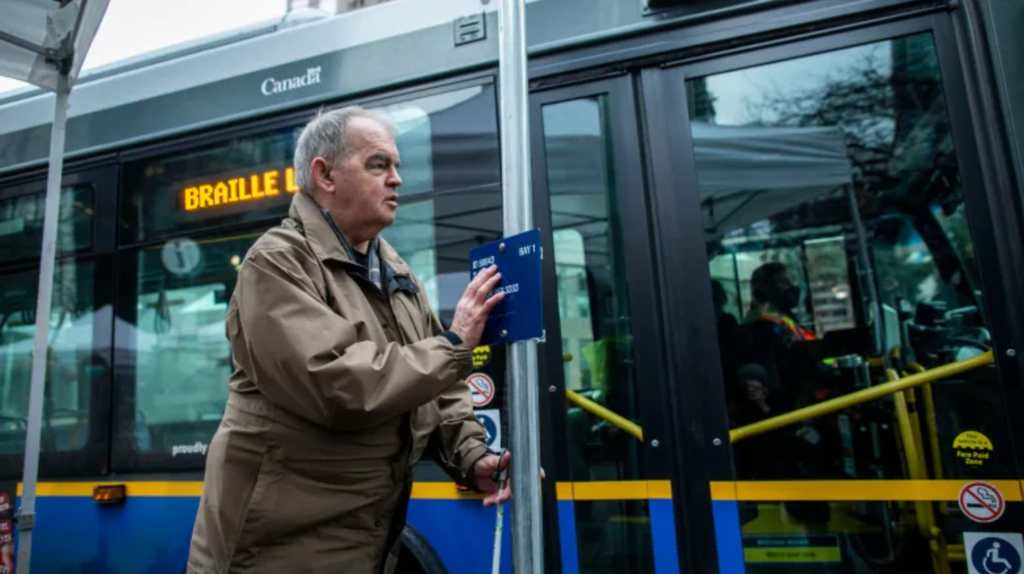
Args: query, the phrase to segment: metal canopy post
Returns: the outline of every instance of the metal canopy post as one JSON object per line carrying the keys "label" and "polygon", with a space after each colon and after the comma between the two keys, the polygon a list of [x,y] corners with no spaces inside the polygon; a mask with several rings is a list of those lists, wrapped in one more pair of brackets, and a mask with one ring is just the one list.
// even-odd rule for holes
{"label": "metal canopy post", "polygon": [[56,93],[55,115],[52,130],[45,208],[40,277],[38,292],[35,335],[34,339],[30,394],[23,474],[23,491],[21,508],[18,513],[17,525],[20,535],[17,559],[17,574],[28,574],[31,560],[32,535],[35,524],[35,504],[40,448],[40,439],[43,410],[44,388],[47,368],[49,327],[55,261],[57,226],[59,215],[62,170],[65,141],[69,88],[68,77],[63,74],[59,77]]}
{"label": "metal canopy post", "polygon": [[[507,378],[510,389],[510,422],[513,488],[512,510],[513,570],[522,574],[539,574],[543,573],[542,506],[540,477],[539,402],[537,348],[535,340],[510,344]],[[500,115],[504,233],[507,237],[533,228],[530,168],[528,101],[526,65],[525,0],[501,0],[499,14],[499,33]]]}

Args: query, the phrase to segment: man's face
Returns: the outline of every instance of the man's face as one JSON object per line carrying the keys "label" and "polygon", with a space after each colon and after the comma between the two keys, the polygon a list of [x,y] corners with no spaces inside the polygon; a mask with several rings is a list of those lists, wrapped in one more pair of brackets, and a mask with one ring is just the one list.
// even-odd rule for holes
{"label": "man's face", "polygon": [[398,204],[398,187],[403,183],[397,171],[400,164],[398,151],[395,141],[388,129],[370,118],[355,118],[349,123],[348,132],[350,156],[337,165],[330,168],[333,184],[333,193],[324,194],[324,206],[330,210],[344,232],[354,241],[369,240],[395,221]]}
{"label": "man's face", "polygon": [[781,312],[789,313],[798,306],[800,302],[801,290],[792,280],[788,272],[779,273],[776,279],[771,298],[773,304],[777,306]]}
{"label": "man's face", "polygon": [[787,272],[783,272],[776,276],[776,289],[781,292],[792,288],[796,286],[790,277],[788,270]]}

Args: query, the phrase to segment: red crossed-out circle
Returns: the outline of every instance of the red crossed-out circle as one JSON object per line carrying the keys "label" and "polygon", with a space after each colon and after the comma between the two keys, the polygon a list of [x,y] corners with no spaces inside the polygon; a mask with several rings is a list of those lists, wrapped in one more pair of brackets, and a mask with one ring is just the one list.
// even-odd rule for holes
{"label": "red crossed-out circle", "polygon": [[999,519],[1005,511],[1006,503],[1002,493],[994,486],[985,482],[972,482],[963,487],[959,496],[959,505],[962,512],[973,521],[981,523],[990,523]]}
{"label": "red crossed-out circle", "polygon": [[490,404],[494,397],[495,393],[495,386],[490,377],[483,373],[474,373],[467,378],[466,381],[470,388],[474,407],[479,408]]}

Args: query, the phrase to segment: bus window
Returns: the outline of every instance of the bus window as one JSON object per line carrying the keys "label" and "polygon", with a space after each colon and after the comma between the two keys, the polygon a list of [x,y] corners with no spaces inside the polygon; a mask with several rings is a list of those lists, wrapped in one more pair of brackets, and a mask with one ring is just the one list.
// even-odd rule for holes
{"label": "bus window", "polygon": [[[94,306],[94,266],[91,262],[58,261],[55,270],[49,332],[48,362],[43,415],[42,452],[70,452],[84,449],[90,437],[90,411],[93,385],[102,383],[107,370],[105,361],[96,351],[104,346],[95,338],[95,323],[110,321],[110,307],[97,311]],[[0,456],[20,454],[24,451],[31,375],[39,274],[38,268],[16,273],[5,273],[0,284]],[[3,475],[20,473],[20,461],[16,468],[2,468]]]}
{"label": "bus window", "polygon": [[[559,315],[566,388],[599,403],[622,416],[639,423],[631,332],[619,215],[616,209],[616,191],[610,167],[610,147],[603,96],[546,105],[542,108],[544,145],[547,162]],[[653,572],[651,537],[646,501],[578,501],[574,503],[580,572]],[[572,482],[641,479],[640,444],[633,436],[567,402],[567,442]]]}
{"label": "bus window", "polygon": [[[736,429],[887,381],[885,366],[901,373],[936,367],[989,351],[993,347],[977,285],[977,271],[935,46],[928,33],[688,80],[693,143],[718,323],[722,374],[731,426]],[[821,480],[1017,478],[996,368],[982,367],[907,393],[922,458],[908,463],[895,401],[892,396],[739,440],[733,446],[735,472],[739,480],[812,481],[799,489],[812,493]],[[854,564],[871,563],[873,572],[930,571],[929,535],[919,536],[918,522],[931,516],[909,517],[881,491],[873,502],[808,501],[805,496],[740,504],[748,572],[768,572],[782,566],[756,548],[781,537],[823,536],[830,556],[815,572],[867,572]],[[965,464],[953,445],[964,431],[980,432],[997,446],[983,467]],[[961,540],[961,526],[953,525],[943,535],[950,544]]]}
{"label": "bus window", "polygon": [[[121,250],[121,294],[115,337],[118,342],[118,392],[114,460],[117,470],[201,469],[205,451],[220,422],[228,394],[228,380],[234,368],[225,329],[226,314],[241,263],[251,246],[268,227],[286,215],[295,192],[290,165],[299,125],[128,164],[121,211],[137,241]],[[382,233],[422,280],[428,300],[445,324],[450,322],[457,302],[469,280],[469,251],[474,246],[500,238],[502,225],[494,96],[491,87],[475,86],[374,108],[395,122],[402,163],[402,203],[395,223]],[[503,360],[497,351],[486,370],[499,384],[503,379]],[[188,194],[198,188],[198,199]],[[489,408],[501,405],[498,398]]]}
{"label": "bus window", "polygon": [[[38,263],[42,241],[45,205],[45,193],[36,193],[0,200],[0,241],[5,246],[0,252],[0,265],[21,262]],[[61,194],[57,239],[57,254],[65,254],[92,247],[94,212],[94,190],[89,184],[64,188]]]}
{"label": "bus window", "polygon": [[225,335],[225,315],[241,260],[258,235],[244,235],[203,240],[182,238],[136,251],[135,290],[137,294],[134,324],[117,325],[117,340],[130,342],[133,350],[133,377],[136,381],[136,437],[140,449],[170,452],[173,457],[183,455],[182,447],[209,440],[219,423],[228,394],[227,380],[232,372],[230,346]]}

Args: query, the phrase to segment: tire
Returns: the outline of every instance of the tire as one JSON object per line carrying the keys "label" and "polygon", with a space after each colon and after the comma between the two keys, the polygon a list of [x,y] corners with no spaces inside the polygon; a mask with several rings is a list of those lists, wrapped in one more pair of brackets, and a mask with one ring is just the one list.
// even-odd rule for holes
{"label": "tire", "polygon": [[394,574],[448,574],[448,571],[434,549],[422,534],[411,525],[407,524],[402,533],[400,540],[399,558]]}

